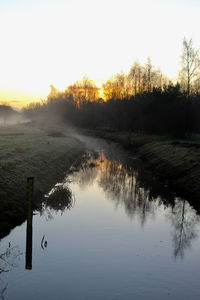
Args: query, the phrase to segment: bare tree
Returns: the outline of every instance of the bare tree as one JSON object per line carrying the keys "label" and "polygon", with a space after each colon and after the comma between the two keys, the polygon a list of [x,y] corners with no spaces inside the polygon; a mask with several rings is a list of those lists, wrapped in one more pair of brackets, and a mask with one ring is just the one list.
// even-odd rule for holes
{"label": "bare tree", "polygon": [[131,67],[130,72],[129,70],[129,74],[128,76],[132,86],[131,91],[132,89],[132,95],[136,95],[137,93],[141,94],[141,67],[138,61],[135,61]]}
{"label": "bare tree", "polygon": [[153,67],[151,62],[151,58],[149,57],[148,56],[146,66],[147,76],[147,80],[148,92],[151,92],[152,88],[152,69]]}
{"label": "bare tree", "polygon": [[184,38],[183,43],[183,49],[181,57],[182,70],[181,68],[179,75],[182,82],[183,90],[184,88],[187,92],[187,97],[190,98],[191,92],[191,86],[194,79],[195,81],[200,70],[200,64],[199,49],[197,50],[194,48],[192,39],[189,40],[189,41]]}

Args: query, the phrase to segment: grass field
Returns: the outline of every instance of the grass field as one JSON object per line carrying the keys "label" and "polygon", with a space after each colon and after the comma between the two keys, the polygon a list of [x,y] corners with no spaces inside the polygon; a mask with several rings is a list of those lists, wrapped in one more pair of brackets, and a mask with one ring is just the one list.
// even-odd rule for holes
{"label": "grass field", "polygon": [[4,235],[9,229],[26,218],[26,189],[27,177],[34,177],[34,199],[38,201],[54,184],[58,180],[62,178],[76,158],[83,152],[84,148],[83,144],[71,136],[66,136],[61,132],[54,130],[44,131],[28,124],[26,125],[19,125],[7,127],[0,127],[0,215],[1,231],[0,236]]}

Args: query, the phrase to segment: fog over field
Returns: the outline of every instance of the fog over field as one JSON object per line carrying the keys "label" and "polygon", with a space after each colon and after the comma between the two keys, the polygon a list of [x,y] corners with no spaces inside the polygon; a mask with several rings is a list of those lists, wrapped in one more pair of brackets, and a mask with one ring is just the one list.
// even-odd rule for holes
{"label": "fog over field", "polygon": [[22,111],[18,109],[12,108],[11,106],[7,105],[0,105],[0,126],[6,126],[18,124],[23,123],[28,121],[28,119],[24,117]]}
{"label": "fog over field", "polygon": [[200,64],[200,0],[23,0],[0,0],[0,20],[1,36],[0,59],[0,300],[105,300],[179,300],[199,300],[200,256]]}

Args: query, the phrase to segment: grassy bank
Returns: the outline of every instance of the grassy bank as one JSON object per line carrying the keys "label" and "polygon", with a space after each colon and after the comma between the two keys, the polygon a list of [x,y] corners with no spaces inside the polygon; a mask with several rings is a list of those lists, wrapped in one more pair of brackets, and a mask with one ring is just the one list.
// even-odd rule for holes
{"label": "grassy bank", "polygon": [[200,206],[200,139],[198,135],[193,136],[190,140],[176,140],[168,138],[169,137],[148,135],[124,133],[97,131],[91,131],[90,133],[116,142],[120,144],[124,147],[136,152],[144,162],[147,168],[151,169],[154,174],[155,175],[166,184],[173,188],[178,195],[187,197],[198,210]]}
{"label": "grassy bank", "polygon": [[57,180],[62,179],[67,170],[84,149],[83,145],[77,140],[71,136],[67,136],[57,131],[43,131],[30,125],[20,125],[0,128],[0,218],[1,228],[0,237],[5,235],[9,230],[9,229],[23,221],[26,217],[26,187],[27,177],[34,177],[34,197],[35,203],[40,200],[45,193],[55,184]]}

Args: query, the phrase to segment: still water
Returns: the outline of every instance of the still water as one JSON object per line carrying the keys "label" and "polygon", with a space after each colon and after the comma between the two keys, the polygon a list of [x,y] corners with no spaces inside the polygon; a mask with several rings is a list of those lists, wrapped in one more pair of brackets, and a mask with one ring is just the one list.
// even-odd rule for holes
{"label": "still water", "polygon": [[[29,266],[26,270],[26,222],[13,230],[9,235],[0,241],[0,299],[10,300],[79,299],[92,300],[117,299],[192,299],[200,299],[199,279],[200,275],[200,220],[199,216],[186,200],[178,198],[165,187],[159,184],[157,179],[143,171],[138,160],[131,154],[125,153],[114,145],[88,138],[88,144],[90,148],[81,163],[75,163],[70,172],[63,182],[55,186],[48,196],[39,210],[34,213],[33,224],[32,258],[29,252]],[[57,200],[51,196],[61,187],[66,188],[70,201],[63,199],[61,195]]]}

